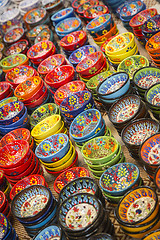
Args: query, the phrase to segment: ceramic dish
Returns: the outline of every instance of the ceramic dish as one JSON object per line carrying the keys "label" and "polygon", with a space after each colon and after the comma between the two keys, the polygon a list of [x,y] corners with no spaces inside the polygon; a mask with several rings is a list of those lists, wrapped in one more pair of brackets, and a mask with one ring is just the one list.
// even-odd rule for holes
{"label": "ceramic dish", "polygon": [[58,239],[56,240],[61,239],[62,233],[61,228],[59,226],[55,225],[50,225],[52,226],[47,227],[44,229],[38,234],[37,235],[34,239],[35,240],[39,240],[43,238],[50,239],[48,238]]}
{"label": "ceramic dish", "polygon": [[109,12],[108,7],[104,5],[102,5],[98,4],[100,5],[91,6],[90,8],[86,9],[84,13],[84,17],[88,23],[91,19],[95,19],[94,18],[107,13]]}
{"label": "ceramic dish", "polygon": [[14,54],[9,56],[5,58],[3,58],[0,62],[0,66],[1,64],[2,69],[7,70],[9,70],[17,66],[22,65],[29,65],[27,64],[28,62],[28,57],[27,59],[26,55],[22,54]]}
{"label": "ceramic dish", "polygon": [[4,42],[8,44],[12,44],[16,42],[22,38],[24,34],[24,30],[23,28],[15,27],[17,28],[13,28],[6,33],[4,37]]}
{"label": "ceramic dish", "polygon": [[73,18],[68,18],[63,20],[56,25],[55,30],[57,33],[61,34],[65,34],[65,35],[75,31],[79,30],[79,28],[81,25],[81,20],[79,18],[71,17]]}
{"label": "ceramic dish", "polygon": [[83,17],[85,10],[94,5],[98,5],[99,3],[99,1],[97,0],[93,1],[95,0],[90,0],[87,2],[85,2],[79,5],[77,9],[77,12],[80,17],[83,18]]}
{"label": "ceramic dish", "polygon": [[46,17],[46,10],[43,8],[34,8],[36,9],[32,9],[25,14],[23,18],[24,20],[28,25],[35,26],[35,23],[37,26],[39,22]]}
{"label": "ceramic dish", "polygon": [[6,49],[4,53],[5,56],[9,56],[9,55],[22,53],[25,54],[27,50],[27,48],[29,44],[27,40],[26,39],[22,39],[17,42],[13,44]]}
{"label": "ceramic dish", "polygon": [[148,89],[145,94],[145,98],[147,103],[152,106],[154,107],[158,106],[157,107],[160,105],[159,98],[160,87],[160,83],[157,83],[155,84]]}
{"label": "ceramic dish", "polygon": [[2,100],[8,96],[10,92],[11,88],[10,84],[6,82],[0,82],[0,99]]}
{"label": "ceramic dish", "polygon": [[72,7],[68,7],[68,8],[63,9],[55,13],[51,16],[51,20],[53,23],[55,25],[64,19],[72,17],[74,17],[73,7],[72,9]]}
{"label": "ceramic dish", "polygon": [[44,29],[39,33],[35,39],[34,43],[37,44],[38,42],[45,41],[53,41],[53,33],[50,29],[46,28],[47,29]]}
{"label": "ceramic dish", "polygon": [[123,4],[123,8],[122,6],[119,13],[120,14],[120,18],[121,17],[125,20],[130,20],[133,16],[137,14],[141,11],[144,10],[144,5],[143,1],[141,1],[135,0],[131,2],[127,2]]}
{"label": "ceramic dish", "polygon": [[48,26],[46,25],[39,25],[35,27],[28,32],[27,32],[26,36],[30,39],[28,40],[34,41],[38,34],[44,29],[48,29]]}

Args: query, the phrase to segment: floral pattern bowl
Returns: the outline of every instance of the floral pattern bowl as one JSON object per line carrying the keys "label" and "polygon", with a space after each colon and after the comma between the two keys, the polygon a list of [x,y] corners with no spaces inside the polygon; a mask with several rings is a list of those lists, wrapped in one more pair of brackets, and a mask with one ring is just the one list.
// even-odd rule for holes
{"label": "floral pattern bowl", "polygon": [[139,69],[144,67],[149,66],[149,62],[147,58],[141,55],[133,55],[135,56],[131,56],[123,60],[118,66],[117,71],[119,72],[124,71],[128,73],[131,80],[133,78],[133,74]]}
{"label": "floral pattern bowl", "polygon": [[54,189],[57,193],[61,193],[60,192],[64,186],[73,180],[78,178],[80,177],[84,177],[88,176],[89,178],[89,174],[88,170],[83,167],[73,167],[75,168],[71,168],[67,170],[62,173],[55,179],[54,184]]}
{"label": "floral pattern bowl", "polygon": [[75,11],[77,11],[78,7],[82,4],[88,1],[86,0],[74,0],[72,3],[72,7],[73,7]]}
{"label": "floral pattern bowl", "polygon": [[123,5],[124,6],[120,8],[120,13],[119,11],[120,18],[123,18],[125,20],[129,20],[134,16],[146,8],[145,3],[144,5],[143,1],[139,0],[135,0],[133,1],[129,1],[124,3]]}
{"label": "floral pattern bowl", "polygon": [[118,142],[115,138],[106,136],[101,136],[90,140],[84,144],[81,150],[82,156],[90,162],[88,163],[95,164],[103,164],[110,161],[114,154],[115,155],[118,151]]}
{"label": "floral pattern bowl", "polygon": [[149,233],[142,238],[144,240],[148,240],[152,238],[154,240],[156,240],[156,238],[159,238],[160,234],[160,230],[159,229],[157,230],[152,231],[154,232]]}
{"label": "floral pattern bowl", "polygon": [[2,100],[8,96],[11,90],[11,87],[9,83],[5,82],[0,82],[0,100]]}
{"label": "floral pattern bowl", "polygon": [[13,28],[6,33],[4,37],[4,42],[7,44],[12,44],[16,42],[22,38],[24,34],[24,29],[19,27],[15,27],[17,28]]}
{"label": "floral pattern bowl", "polygon": [[99,1],[97,0],[89,0],[91,1],[87,1],[79,5],[76,11],[79,16],[79,17],[83,18],[83,17],[85,10],[94,5],[98,5],[99,3]]}
{"label": "floral pattern bowl", "polygon": [[109,12],[108,7],[104,5],[100,5],[101,4],[97,5],[94,5],[84,11],[84,17],[87,23],[93,19],[101,15],[105,14]]}
{"label": "floral pattern bowl", "polygon": [[152,111],[152,108],[157,110],[159,110],[160,103],[159,99],[160,89],[160,83],[157,83],[155,84],[148,89],[145,94],[145,99],[147,103],[151,109]]}
{"label": "floral pattern bowl", "polygon": [[9,70],[17,66],[24,65],[28,65],[28,57],[27,59],[26,55],[22,54],[14,54],[9,56],[5,58],[3,58],[0,62],[0,66],[1,66],[3,70]]}
{"label": "floral pattern bowl", "polygon": [[37,44],[38,42],[45,41],[52,41],[53,43],[54,40],[53,33],[50,29],[46,28],[47,29],[44,29],[39,33],[35,39],[34,44]]}
{"label": "floral pattern bowl", "polygon": [[81,26],[81,20],[79,18],[71,17],[73,18],[68,18],[61,21],[56,25],[55,29],[56,33],[63,34],[67,35],[68,34],[72,32],[77,31]]}
{"label": "floral pattern bowl", "polygon": [[5,56],[9,56],[13,54],[17,54],[21,53],[25,54],[27,50],[29,44],[27,40],[26,39],[22,39],[17,42],[8,47],[4,52],[4,53]]}
{"label": "floral pattern bowl", "polygon": [[23,17],[23,19],[26,24],[29,28],[32,27],[32,28],[36,26],[44,19],[45,19],[47,13],[45,9],[46,8],[35,8],[33,9],[32,9],[26,13]]}
{"label": "floral pattern bowl", "polygon": [[84,90],[73,94],[64,99],[60,105],[60,110],[63,115],[68,118],[73,118],[83,111],[88,109],[92,107],[93,103],[93,99],[91,93],[88,91]]}
{"label": "floral pattern bowl", "polygon": [[48,26],[46,25],[39,25],[35,27],[26,33],[26,35],[28,38],[30,42],[34,42],[36,38],[41,31],[45,29],[48,29]]}
{"label": "floral pattern bowl", "polygon": [[136,185],[138,181],[140,176],[140,172],[138,167],[135,165],[131,163],[119,163],[121,164],[117,164],[109,168],[102,174],[99,182],[101,187],[106,193],[111,195],[114,196],[119,196],[125,194],[125,193]]}
{"label": "floral pattern bowl", "polygon": [[[154,174],[154,183],[157,189],[160,190],[160,168],[159,166],[156,170],[156,172]],[[155,169],[154,170],[155,172]]]}
{"label": "floral pattern bowl", "polygon": [[35,240],[41,240],[43,238],[49,239],[52,238],[56,240],[61,239],[62,233],[61,228],[59,226],[55,225],[52,224],[52,225],[45,228],[38,233],[34,239]]}
{"label": "floral pattern bowl", "polygon": [[160,15],[155,15],[155,16],[147,20],[142,26],[142,33],[146,35],[144,36],[148,36],[147,37],[149,36],[152,37],[154,35],[158,32],[159,32],[159,28],[160,30],[159,25]]}
{"label": "floral pattern bowl", "polygon": [[57,12],[51,16],[51,20],[54,25],[55,25],[61,21],[67,18],[74,17],[73,7],[72,9],[72,7],[68,7],[68,8],[63,9]]}

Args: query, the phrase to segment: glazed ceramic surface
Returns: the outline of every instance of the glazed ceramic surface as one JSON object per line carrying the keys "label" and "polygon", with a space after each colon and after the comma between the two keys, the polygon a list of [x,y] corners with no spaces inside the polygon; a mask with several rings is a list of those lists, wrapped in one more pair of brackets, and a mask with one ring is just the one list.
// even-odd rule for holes
{"label": "glazed ceramic surface", "polygon": [[9,68],[14,68],[16,66],[20,65],[27,60],[27,59],[26,55],[22,54],[14,54],[12,55],[11,55],[1,60],[0,65],[3,66],[1,67],[5,69],[6,68],[11,69]]}
{"label": "glazed ceramic surface", "polygon": [[46,16],[46,10],[43,8],[38,8],[34,9],[31,9],[33,10],[29,11],[25,18],[25,21],[29,24],[33,24],[37,23]]}
{"label": "glazed ceramic surface", "polygon": [[5,51],[5,55],[8,56],[14,54],[22,53],[27,47],[27,41],[25,40],[21,40],[17,42],[18,43],[13,44]]}
{"label": "glazed ceramic surface", "polygon": [[99,1],[97,0],[93,1],[91,0],[88,2],[86,2],[80,5],[79,6],[77,10],[78,13],[80,14],[84,14],[84,11],[93,5],[98,5],[99,3]]}
{"label": "glazed ceramic surface", "polygon": [[78,18],[72,17],[74,18],[70,18],[62,20],[61,22],[56,25],[55,30],[59,32],[59,33],[63,33],[65,34],[78,30],[78,28],[79,28],[81,24],[81,20]]}
{"label": "glazed ceramic surface", "polygon": [[28,32],[27,33],[27,37],[32,39],[33,37],[33,39],[37,37],[37,36],[42,30],[47,29],[48,29],[48,26],[46,25],[39,25],[35,27]]}
{"label": "glazed ceramic surface", "polygon": [[159,25],[160,15],[157,15],[147,20],[142,26],[142,32],[148,33],[152,32],[151,33],[153,32],[154,34],[158,32],[160,29]]}
{"label": "glazed ceramic surface", "polygon": [[72,4],[72,7],[76,9],[79,8],[77,7],[84,3],[88,1],[84,0],[74,0]]}
{"label": "glazed ceramic surface", "polygon": [[160,106],[160,85],[158,82],[157,84],[151,87],[148,91],[146,95],[147,102],[148,102],[153,105],[156,106]]}
{"label": "glazed ceramic surface", "polygon": [[51,40],[49,41],[53,40],[51,34],[52,36],[52,33],[50,29],[46,28],[47,29],[43,29],[37,36],[35,40],[35,44],[42,41],[46,41]]}
{"label": "glazed ceramic surface", "polygon": [[70,168],[70,169],[62,173],[55,179],[54,186],[54,190],[58,193],[60,193],[61,189],[68,183],[75,179],[76,179],[80,177],[84,177],[89,176],[89,174],[88,170],[82,167],[73,167],[75,168]]}
{"label": "glazed ceramic surface", "polygon": [[34,45],[28,50],[27,55],[29,58],[33,59],[42,57],[53,49],[53,43],[50,41],[43,41],[41,42],[40,42]]}
{"label": "glazed ceramic surface", "polygon": [[7,218],[1,213],[0,214],[0,220],[1,224],[0,229],[0,236],[2,240],[6,235],[8,230],[8,228],[9,226]]}
{"label": "glazed ceramic surface", "polygon": [[128,16],[132,17],[133,16],[139,12],[142,11],[143,6],[143,2],[139,0],[137,1],[134,0],[134,1],[128,3],[127,1],[123,6],[123,8],[121,8],[120,12],[120,16],[124,17],[128,17]]}
{"label": "glazed ceramic surface", "polygon": [[49,239],[56,240],[60,240],[61,238],[61,234],[62,236],[61,230],[58,226],[54,225],[52,225],[48,227],[41,231],[35,238],[35,240]]}
{"label": "glazed ceramic surface", "polygon": [[104,5],[94,5],[96,6],[91,6],[91,7],[85,10],[84,15],[85,18],[93,19],[94,18],[107,13],[108,12],[108,8]]}
{"label": "glazed ceramic surface", "polygon": [[136,55],[129,57],[123,60],[118,66],[117,72],[118,71],[124,71],[128,73],[131,79],[132,79],[134,73],[139,69],[143,67],[149,66],[149,62],[147,58],[143,56],[139,55]]}
{"label": "glazed ceramic surface", "polygon": [[22,28],[14,28],[10,30],[5,34],[4,39],[4,41],[8,43],[12,43],[17,41],[22,37],[24,33],[24,29]]}
{"label": "glazed ceramic surface", "polygon": [[157,230],[152,232],[144,236],[143,240],[151,240],[149,239],[155,240],[160,239],[160,233],[159,229]]}

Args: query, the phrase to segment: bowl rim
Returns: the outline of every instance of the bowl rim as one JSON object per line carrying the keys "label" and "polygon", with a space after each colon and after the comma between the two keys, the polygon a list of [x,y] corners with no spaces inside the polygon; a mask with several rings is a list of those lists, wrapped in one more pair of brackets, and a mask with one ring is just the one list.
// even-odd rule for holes
{"label": "bowl rim", "polygon": [[[95,31],[96,29],[96,32],[101,30],[102,26],[106,25],[108,22],[112,20],[112,17],[110,13],[106,13],[104,14],[103,14],[99,16],[97,16],[97,17],[92,19],[86,26],[86,30],[91,31]],[[96,26],[92,28],[87,27],[91,24],[91,23],[95,21],[100,17],[102,17],[106,18],[106,16],[108,16],[109,14],[109,19],[102,23],[98,26]],[[109,29],[108,33],[110,31]]]}
{"label": "bowl rim", "polygon": [[153,104],[148,101],[147,96],[149,92],[149,90],[150,92],[152,88],[157,88],[155,87],[159,85],[160,87],[160,82],[159,82],[157,83],[156,83],[149,87],[145,92],[144,97],[147,104],[152,107],[159,108],[160,108],[160,106],[157,106]]}
{"label": "bowl rim", "polygon": [[[58,11],[51,16],[51,21],[53,21],[58,22],[54,20],[58,20],[59,23],[59,20],[66,18],[66,16],[67,16],[73,12],[73,8],[71,7],[66,7],[68,8],[64,8]],[[64,11],[64,10],[68,10],[69,9],[70,10],[67,14],[57,18],[55,18],[56,15]]]}
{"label": "bowl rim", "polygon": [[80,27],[82,23],[80,19],[81,18],[75,17],[69,17],[71,18],[66,18],[57,23],[56,28],[55,26],[55,31],[59,33],[57,34],[65,34],[72,33],[73,31],[73,29],[72,32],[70,32],[71,30],[65,31],[64,30],[63,32],[56,29],[63,23],[65,22],[63,21],[73,20],[71,19],[76,20],[78,20],[78,26],[75,27],[74,30],[75,31]]}
{"label": "bowl rim", "polygon": [[[46,57],[47,54],[51,53],[54,48],[54,45],[52,41],[48,40],[44,40],[42,41],[37,43],[31,46],[28,50],[26,54],[28,58],[34,61],[39,60],[39,58],[43,58]],[[45,43],[51,45],[51,47],[47,50],[48,51],[43,54],[44,55],[38,56],[40,55],[32,57],[30,55],[30,51],[35,48],[35,45],[42,45],[42,43]]]}
{"label": "bowl rim", "polygon": [[[85,39],[87,39],[87,33],[83,30],[79,30],[72,32],[63,37],[60,41],[60,45],[63,49],[64,46],[68,48],[69,47],[71,47]],[[67,43],[63,40],[65,39],[69,36],[67,35],[74,35],[72,36],[76,35],[77,31],[80,35],[80,33],[83,33],[83,38],[81,39],[78,40],[80,41],[76,41],[75,43],[75,41],[71,43],[65,44]]]}
{"label": "bowl rim", "polygon": [[10,54],[8,55],[7,53],[10,48],[14,46],[18,45],[22,42],[24,42],[26,46],[25,47],[24,49],[19,52],[19,53],[23,53],[27,48],[29,44],[28,40],[23,38],[24,39],[21,39],[19,40],[7,47],[7,49],[5,49],[4,54],[6,57],[12,55]]}
{"label": "bowl rim", "polygon": [[[83,14],[84,18],[88,19],[87,20],[91,19],[91,20],[95,18],[94,16],[93,18],[93,14],[91,17],[86,16],[86,14],[87,10],[92,9],[92,8],[100,6],[104,8],[103,9],[107,10],[105,11],[107,12],[103,14],[107,14],[109,10],[108,11],[108,7],[104,4],[98,4],[96,5],[90,6],[89,8],[85,10]],[[98,17],[98,16],[97,15],[97,17]]]}

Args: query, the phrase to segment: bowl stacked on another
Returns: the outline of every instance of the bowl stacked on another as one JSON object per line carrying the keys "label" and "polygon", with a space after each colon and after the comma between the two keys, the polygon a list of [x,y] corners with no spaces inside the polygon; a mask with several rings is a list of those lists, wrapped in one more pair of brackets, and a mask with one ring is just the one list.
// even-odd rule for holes
{"label": "bowl stacked on another", "polygon": [[0,191],[0,211],[4,216],[5,214],[6,218],[9,218],[11,213],[11,210],[10,205],[6,196],[4,193],[5,192]]}
{"label": "bowl stacked on another", "polygon": [[11,205],[11,209],[13,214],[24,227],[30,237],[32,238],[43,228],[56,222],[57,202],[53,195],[52,194],[49,188],[46,187],[41,185],[33,185],[26,188],[21,191],[14,197]]}
{"label": "bowl stacked on another", "polygon": [[68,8],[63,9],[55,13],[51,16],[51,19],[53,26],[57,26],[55,25],[57,24],[61,21],[68,18],[73,17],[75,17],[73,10],[73,9],[72,7],[68,7]]}
{"label": "bowl stacked on another", "polygon": [[123,197],[118,204],[118,205],[115,210],[115,213],[116,219],[120,225],[121,228],[125,234],[132,237],[133,238],[138,238],[142,239],[146,234],[159,228],[160,227],[159,206],[158,197],[155,191],[151,188],[147,186],[141,186],[127,192]]}
{"label": "bowl stacked on another", "polygon": [[88,8],[84,11],[83,18],[86,24],[88,23],[95,18],[104,14],[110,13],[109,12],[109,10],[107,6],[103,4],[99,4],[97,5],[93,5]]}
{"label": "bowl stacked on another", "polygon": [[144,35],[146,42],[157,33],[160,31],[159,23],[160,17],[160,15],[156,15],[146,21],[142,26],[142,34]]}
{"label": "bowl stacked on another", "polygon": [[1,239],[8,239],[19,240],[18,236],[15,230],[12,226],[8,221],[6,216],[1,213],[0,214],[0,221],[1,235]]}
{"label": "bowl stacked on another", "polygon": [[7,199],[9,199],[10,187],[10,185],[8,181],[5,176],[3,171],[0,171],[0,191],[4,192],[5,196],[6,194]]}
{"label": "bowl stacked on another", "polygon": [[124,0],[104,0],[104,3],[110,7],[115,14],[117,9],[117,8],[126,1]]}
{"label": "bowl stacked on another", "polygon": [[[82,20],[84,19],[84,14],[85,10],[95,5],[98,5],[99,3],[99,1],[97,0],[90,0],[88,1],[84,1],[81,5],[80,3],[76,9],[74,9],[75,11]],[[73,4],[74,6],[74,3]]]}
{"label": "bowl stacked on another", "polygon": [[45,228],[41,230],[40,231],[33,239],[35,240],[39,240],[44,238],[48,239],[46,238],[50,239],[49,238],[57,239],[57,238],[61,240],[61,239],[65,240],[66,238],[65,239],[64,234],[61,229],[60,226],[56,225],[57,224],[52,224],[52,225]]}
{"label": "bowl stacked on another", "polygon": [[13,89],[12,89],[10,84],[9,83],[4,81],[5,82],[1,81],[3,82],[0,82],[0,101],[6,98],[12,97],[13,95]]}
{"label": "bowl stacked on another", "polygon": [[114,204],[117,204],[124,195],[127,192],[131,189],[132,189],[138,186],[142,185],[142,180],[140,176],[140,172],[138,167],[135,165],[131,163],[121,163],[113,166],[109,168],[102,174],[100,179],[99,182],[101,188],[104,195],[108,201]]}

